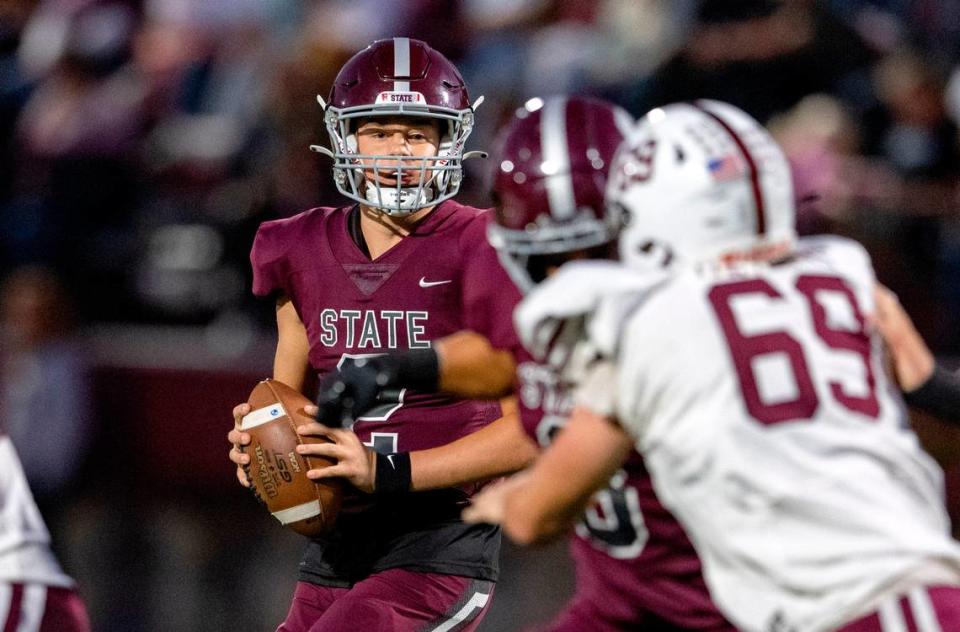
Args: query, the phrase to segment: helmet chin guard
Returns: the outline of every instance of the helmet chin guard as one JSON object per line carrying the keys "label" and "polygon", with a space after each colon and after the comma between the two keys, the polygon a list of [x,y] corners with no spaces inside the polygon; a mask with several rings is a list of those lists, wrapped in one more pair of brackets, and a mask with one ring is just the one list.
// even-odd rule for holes
{"label": "helmet chin guard", "polygon": [[[452,198],[458,193],[462,177],[462,161],[477,152],[464,153],[464,145],[473,129],[475,108],[483,98],[471,106],[462,77],[450,61],[422,41],[399,37],[375,42],[355,55],[343,66],[334,83],[328,103],[317,97],[324,110],[324,122],[330,138],[331,149],[312,145],[312,149],[334,159],[333,174],[336,187],[345,197],[395,217],[402,217]],[[365,155],[358,153],[356,130],[361,119],[396,116],[425,118],[439,122],[441,133],[440,145],[436,156],[380,155]],[[387,173],[396,184],[384,184],[380,179]]]}
{"label": "helmet chin guard", "polygon": [[407,187],[385,187],[374,181],[366,180],[364,188],[365,205],[379,209],[392,216],[402,216],[434,204],[432,200],[433,188],[429,185],[425,187],[422,178],[419,186],[415,188]]}

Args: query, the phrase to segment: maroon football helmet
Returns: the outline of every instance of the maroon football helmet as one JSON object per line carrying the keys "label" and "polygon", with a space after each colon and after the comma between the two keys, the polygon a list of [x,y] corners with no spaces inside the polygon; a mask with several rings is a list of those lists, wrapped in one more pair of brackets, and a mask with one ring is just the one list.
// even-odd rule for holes
{"label": "maroon football helmet", "polygon": [[[318,100],[325,111],[324,119],[331,141],[331,150],[320,146],[311,146],[315,150],[334,158],[334,180],[339,191],[349,198],[394,216],[403,216],[422,208],[434,205],[455,195],[460,187],[465,142],[473,127],[473,111],[464,82],[456,67],[441,54],[422,41],[400,37],[376,41],[352,57],[338,73],[327,102],[318,96]],[[441,121],[441,141],[437,158],[393,155],[359,155],[355,133],[360,119],[378,116],[403,116],[432,118]],[[396,185],[385,186],[364,177],[364,170],[375,172],[385,171],[396,172]],[[416,185],[410,186],[409,174],[415,174]],[[385,162],[392,166],[380,167]]]}
{"label": "maroon football helmet", "polygon": [[489,241],[500,252],[502,261],[519,287],[525,291],[543,279],[546,266],[563,260],[563,255],[609,244],[617,235],[621,226],[620,215],[607,209],[603,201],[608,171],[616,150],[634,121],[622,108],[600,100],[571,96],[528,100],[501,132],[496,143],[492,188],[496,203],[496,221],[489,228]]}

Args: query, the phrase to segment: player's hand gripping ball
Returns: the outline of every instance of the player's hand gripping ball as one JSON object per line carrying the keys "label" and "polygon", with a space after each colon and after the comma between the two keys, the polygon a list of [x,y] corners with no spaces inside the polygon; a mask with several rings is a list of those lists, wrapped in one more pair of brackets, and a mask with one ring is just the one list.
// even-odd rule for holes
{"label": "player's hand gripping ball", "polygon": [[320,457],[299,455],[295,447],[302,442],[327,442],[323,437],[305,437],[298,434],[295,429],[300,425],[314,421],[303,409],[312,402],[296,390],[276,380],[268,379],[257,384],[247,400],[252,411],[242,418],[239,430],[250,434],[250,444],[242,447],[242,451],[250,455],[250,463],[243,468],[257,496],[280,522],[296,532],[306,536],[317,536],[329,530],[335,522],[343,496],[342,483],[339,479],[328,479],[316,482],[306,477],[307,470],[334,465],[333,461]]}

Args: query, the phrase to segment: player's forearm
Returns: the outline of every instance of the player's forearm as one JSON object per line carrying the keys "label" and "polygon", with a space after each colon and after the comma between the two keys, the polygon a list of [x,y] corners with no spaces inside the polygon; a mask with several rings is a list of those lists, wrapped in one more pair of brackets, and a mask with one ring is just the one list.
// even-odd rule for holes
{"label": "player's forearm", "polygon": [[458,396],[473,399],[495,399],[506,396],[513,391],[514,376],[516,367],[512,355],[506,351],[495,349],[485,337],[474,332],[464,331],[446,337],[438,341],[436,345],[440,369],[438,389]]}
{"label": "player's forearm", "polygon": [[888,346],[893,373],[902,390],[906,393],[914,391],[930,379],[935,367],[935,360],[933,354],[922,338],[906,311],[894,293],[878,283],[874,291],[875,311],[872,320]]}
{"label": "player's forearm", "polygon": [[933,354],[918,335],[911,337],[910,341],[890,341],[889,347],[892,357],[894,371],[898,382],[905,393],[909,393],[918,389],[930,379],[935,369],[935,360]]}
{"label": "player's forearm", "polygon": [[526,545],[547,541],[566,531],[577,516],[581,515],[595,491],[602,488],[619,468],[632,446],[632,442],[623,431],[606,419],[579,407],[555,442],[542,454],[533,467],[526,482],[511,493],[506,500],[503,527],[507,535],[518,544]]}
{"label": "player's forearm", "polygon": [[910,407],[927,413],[943,421],[960,425],[960,377],[937,365],[933,354],[920,335],[909,316],[893,292],[877,284],[874,295],[876,308],[873,321],[884,338],[890,352],[893,371],[904,394],[905,400]]}
{"label": "player's forearm", "polygon": [[515,406],[507,405],[504,409],[504,415],[480,430],[447,445],[411,453],[412,491],[421,491],[449,487],[493,479],[523,469],[536,457],[538,450],[536,445],[523,431]]}

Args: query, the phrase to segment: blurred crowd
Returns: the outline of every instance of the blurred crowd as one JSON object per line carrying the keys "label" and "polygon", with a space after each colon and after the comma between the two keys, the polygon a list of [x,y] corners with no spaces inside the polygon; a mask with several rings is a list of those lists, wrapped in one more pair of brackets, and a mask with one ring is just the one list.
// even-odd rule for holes
{"label": "blurred crowd", "polygon": [[[468,149],[489,149],[498,124],[528,98],[566,92],[603,96],[639,115],[658,105],[685,99],[718,98],[739,106],[769,126],[794,166],[801,233],[835,232],[859,239],[870,250],[880,278],[898,293],[937,353],[960,357],[960,0],[261,0],[0,0],[0,408],[55,535],[66,549],[81,537],[58,529],[60,500],[71,492],[97,424],[114,424],[104,410],[125,414],[139,402],[103,399],[103,376],[119,376],[87,347],[104,339],[141,359],[213,357],[218,367],[255,353],[268,368],[273,306],[251,298],[248,250],[259,222],[339,201],[327,159],[308,150],[308,145],[328,143],[316,94],[326,95],[339,65],[372,40],[399,35],[423,38],[461,68],[473,99],[485,96]],[[133,581],[125,586],[132,595],[158,600],[194,591],[175,566],[204,549],[210,585],[218,584],[242,541],[264,534],[234,529],[233,515],[198,517],[182,504],[144,509],[138,520],[189,514],[176,529],[151,531],[88,507],[80,522],[94,534],[109,524],[121,530],[114,548],[152,546],[161,582]],[[483,161],[470,161],[461,202],[488,206]],[[125,620],[104,579],[103,591],[86,585],[98,621]],[[223,388],[222,424],[209,450],[232,486],[222,440],[234,394]],[[253,613],[229,609],[232,584],[219,585],[224,618],[210,629],[228,629]],[[244,572],[259,576],[259,587],[293,571],[269,557]],[[95,567],[111,552],[88,543],[67,562]],[[115,624],[101,629],[192,629],[167,618],[157,625],[141,612],[138,625]],[[124,327],[167,334],[157,349],[143,336],[121,336]],[[280,542],[294,565],[299,541]],[[183,332],[176,349],[170,347],[172,329]],[[222,549],[209,549],[218,528]],[[44,418],[42,438],[31,424]],[[238,504],[232,495],[217,510]],[[286,585],[274,599],[282,607]],[[513,607],[504,590],[504,613]],[[233,535],[222,545],[224,527]]]}
{"label": "blurred crowd", "polygon": [[[461,67],[474,98],[485,95],[471,147],[488,148],[497,124],[519,103],[532,96],[572,92],[606,96],[639,115],[654,106],[681,99],[712,97],[735,103],[772,127],[794,161],[804,231],[841,231],[866,241],[877,257],[881,275],[912,306],[935,347],[945,353],[960,350],[960,330],[947,317],[960,307],[960,233],[956,219],[958,202],[957,122],[960,118],[960,3],[949,0],[394,0],[2,0],[0,8],[0,276],[26,263],[50,266],[70,288],[83,321],[184,324],[237,329],[265,323],[271,313],[249,300],[247,250],[258,222],[337,200],[326,159],[306,151],[308,144],[327,141],[315,95],[327,93],[337,68],[350,54],[373,39],[401,34],[426,39]],[[483,165],[473,161],[465,199],[485,205]]]}

